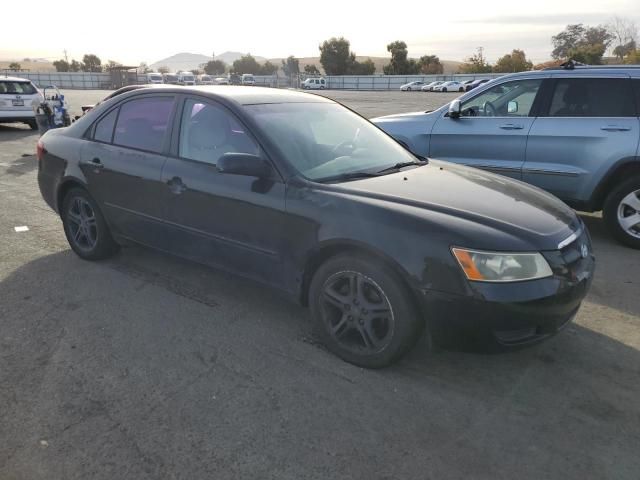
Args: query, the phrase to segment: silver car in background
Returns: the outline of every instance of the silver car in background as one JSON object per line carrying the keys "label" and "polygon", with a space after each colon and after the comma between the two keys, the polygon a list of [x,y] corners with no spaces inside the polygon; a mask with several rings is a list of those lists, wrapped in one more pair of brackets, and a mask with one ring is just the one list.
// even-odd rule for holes
{"label": "silver car in background", "polygon": [[372,120],[416,154],[471,166],[502,174],[537,186],[560,198],[578,210],[591,212],[602,211],[605,223],[615,238],[627,245],[640,250],[640,67],[584,67],[572,65],[568,67],[506,75],[479,86],[443,107],[429,113],[419,112],[382,117]]}

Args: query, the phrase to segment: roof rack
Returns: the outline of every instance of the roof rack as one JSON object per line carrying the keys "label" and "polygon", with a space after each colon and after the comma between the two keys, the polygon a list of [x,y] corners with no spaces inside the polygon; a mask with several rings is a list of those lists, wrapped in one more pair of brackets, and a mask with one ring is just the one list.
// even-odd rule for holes
{"label": "roof rack", "polygon": [[623,64],[609,65],[591,65],[582,63],[571,59],[557,66],[548,67],[543,70],[573,70],[577,68],[582,69],[624,69],[633,68],[637,69],[640,68],[640,65]]}

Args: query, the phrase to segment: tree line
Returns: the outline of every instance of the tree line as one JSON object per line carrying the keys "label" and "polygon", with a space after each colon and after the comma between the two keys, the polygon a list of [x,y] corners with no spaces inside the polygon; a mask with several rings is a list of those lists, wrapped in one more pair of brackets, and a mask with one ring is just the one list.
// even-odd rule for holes
{"label": "tree line", "polygon": [[[551,53],[552,61],[534,65],[522,49],[515,49],[501,57],[493,64],[487,61],[483,49],[479,48],[459,66],[458,73],[506,73],[523,71],[555,65],[570,59],[587,64],[601,64],[605,61],[640,65],[640,51],[638,47],[638,29],[633,21],[616,17],[608,24],[593,26],[582,24],[571,24],[551,38],[553,49]],[[281,69],[287,77],[303,73],[316,76],[322,72],[314,64],[306,64],[301,71],[299,59],[292,55],[281,61],[280,66],[269,61],[260,64],[251,54],[246,54],[229,65],[215,58],[192,70],[194,74],[206,73],[212,75],[221,75],[227,73],[263,75],[272,75]],[[325,75],[372,75],[376,73],[376,66],[370,57],[360,61],[355,53],[351,51],[349,40],[343,37],[332,37],[319,44],[320,62]],[[442,74],[445,68],[437,55],[425,55],[416,59],[409,58],[407,44],[400,39],[386,45],[391,57],[389,63],[382,68],[385,75]],[[103,72],[120,64],[111,60],[104,64],[95,54],[85,54],[81,61],[61,59],[52,63],[58,72]],[[144,73],[151,70],[143,62],[138,69]],[[169,73],[168,67],[159,67],[159,73]],[[19,63],[12,63],[10,69],[20,69]],[[605,59],[606,51],[611,51],[613,57]]]}

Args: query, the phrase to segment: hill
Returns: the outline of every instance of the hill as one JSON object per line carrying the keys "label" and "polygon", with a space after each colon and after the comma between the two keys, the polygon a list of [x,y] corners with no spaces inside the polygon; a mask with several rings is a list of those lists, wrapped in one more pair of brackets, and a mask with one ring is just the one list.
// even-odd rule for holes
{"label": "hill", "polygon": [[[185,52],[183,52],[171,56],[153,63],[149,66],[154,70],[162,66],[166,66],[172,71],[189,70],[199,68],[200,65],[211,60],[211,56],[204,55]],[[220,60],[228,65],[232,65],[234,61],[238,59],[245,54],[238,52],[233,52],[229,51],[215,56],[215,60]],[[255,56],[254,57],[258,62],[262,63],[267,60],[263,57]]]}
{"label": "hill", "polygon": [[[10,64],[15,61],[20,64],[22,70],[26,70],[30,72],[55,72],[56,70],[52,63],[46,60],[36,59],[27,61],[23,60],[0,60],[0,71],[4,76],[5,70],[8,70]],[[18,77],[20,72],[13,73],[9,72],[9,75],[14,75]]]}

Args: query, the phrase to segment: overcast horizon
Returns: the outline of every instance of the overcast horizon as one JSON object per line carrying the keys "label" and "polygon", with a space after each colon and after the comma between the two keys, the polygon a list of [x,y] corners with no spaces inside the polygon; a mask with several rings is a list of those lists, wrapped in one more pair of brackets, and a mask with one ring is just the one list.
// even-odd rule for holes
{"label": "overcast horizon", "polygon": [[[109,9],[92,10],[85,2],[73,0],[59,2],[56,7],[62,21],[49,20],[51,32],[24,37],[24,22],[4,23],[0,37],[0,61],[27,58],[63,59],[66,48],[68,57],[80,60],[85,53],[94,53],[104,61],[112,60],[127,64],[152,63],[180,52],[207,54],[235,51],[270,58],[319,56],[318,44],[333,36],[343,36],[351,42],[351,50],[360,56],[387,57],[386,45],[395,40],[406,41],[411,58],[433,53],[443,60],[462,61],[482,45],[486,57],[491,62],[515,48],[522,49],[535,64],[550,59],[552,37],[568,24],[581,23],[591,25],[606,24],[616,16],[640,23],[640,3],[636,0],[612,0],[604,7],[601,2],[570,0],[561,3],[553,0],[539,0],[536,5],[537,14],[532,14],[519,5],[503,0],[486,0],[482,2],[460,2],[471,5],[470,9],[429,5],[393,10],[359,2],[324,1],[311,12],[301,9],[299,1],[285,0],[254,4],[194,5],[195,12],[168,10],[153,4],[134,4],[120,0],[114,0]],[[30,2],[36,12],[49,9],[43,0]],[[196,24],[192,18],[197,14],[197,19],[206,19],[206,26]]]}

